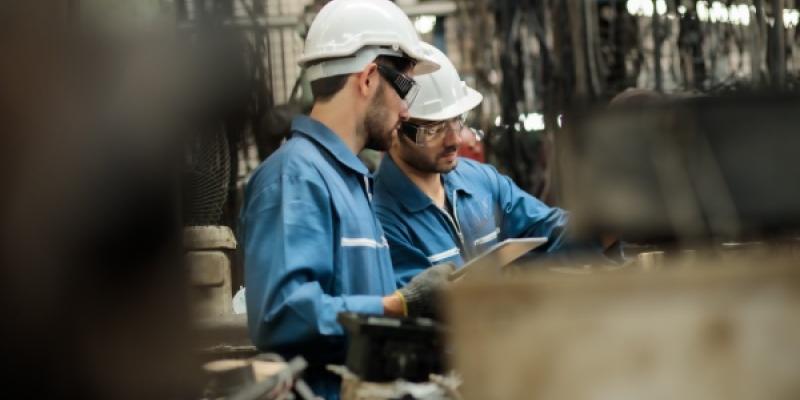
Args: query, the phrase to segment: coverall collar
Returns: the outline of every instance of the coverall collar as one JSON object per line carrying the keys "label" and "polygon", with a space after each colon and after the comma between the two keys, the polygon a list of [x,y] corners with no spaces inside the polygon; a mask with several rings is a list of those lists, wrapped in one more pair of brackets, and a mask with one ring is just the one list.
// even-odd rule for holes
{"label": "coverall collar", "polygon": [[[404,207],[410,212],[417,212],[433,205],[433,201],[413,183],[397,165],[388,153],[381,162],[379,170],[377,174],[382,184],[386,185],[392,193]],[[450,199],[450,194],[454,191],[459,191],[471,195],[471,192],[460,178],[454,174],[448,173],[441,175],[446,191],[446,196]]]}
{"label": "coverall collar", "polygon": [[369,176],[369,171],[362,161],[351,151],[338,135],[322,123],[306,115],[297,115],[292,122],[292,134],[300,133],[316,142],[324,148],[337,159],[340,163],[359,174]]}

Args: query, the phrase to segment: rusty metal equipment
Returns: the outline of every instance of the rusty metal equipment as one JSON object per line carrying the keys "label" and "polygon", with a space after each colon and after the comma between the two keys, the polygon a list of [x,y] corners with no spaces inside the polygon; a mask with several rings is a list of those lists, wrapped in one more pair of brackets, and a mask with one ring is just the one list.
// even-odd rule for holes
{"label": "rusty metal equipment", "polygon": [[796,259],[785,261],[775,259],[713,265],[700,262],[691,268],[666,265],[662,270],[567,275],[542,272],[508,279],[465,283],[454,289],[448,298],[455,368],[464,378],[464,399],[579,399],[624,398],[753,400],[767,398],[800,398],[800,298],[800,276]]}
{"label": "rusty metal equipment", "polygon": [[236,241],[230,228],[223,226],[184,227],[184,244],[187,250],[185,258],[190,278],[193,310],[196,319],[222,319],[232,314],[232,298],[230,253],[236,248]]}

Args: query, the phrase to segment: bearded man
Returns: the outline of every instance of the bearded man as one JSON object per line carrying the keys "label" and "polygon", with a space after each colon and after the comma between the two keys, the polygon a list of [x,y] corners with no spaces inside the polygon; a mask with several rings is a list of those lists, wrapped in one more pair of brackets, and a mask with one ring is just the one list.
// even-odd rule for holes
{"label": "bearded man", "polygon": [[387,236],[398,286],[406,284],[435,265],[447,262],[455,264],[458,268],[499,242],[509,238],[546,237],[548,241],[531,255],[553,257],[553,261],[569,256],[575,259],[600,258],[605,262],[605,244],[598,240],[576,242],[567,236],[569,216],[565,210],[547,205],[519,188],[512,180],[489,165],[458,157],[458,151],[463,139],[465,115],[482,102],[482,95],[464,83],[450,60],[438,49],[429,47],[441,69],[419,78],[420,94],[409,112],[409,121],[404,121],[399,134],[376,174],[375,201],[378,215]]}
{"label": "bearded man", "polygon": [[245,276],[249,331],[252,341],[260,350],[278,352],[287,358],[302,355],[311,365],[305,376],[315,393],[332,400],[339,397],[339,379],[325,370],[325,364],[344,364],[346,344],[343,329],[337,322],[337,313],[346,312],[396,316],[413,315],[419,310],[424,310],[437,287],[445,281],[453,266],[443,265],[423,279],[397,290],[387,242],[372,203],[372,179],[366,167],[356,156],[364,147],[383,151],[388,149],[402,121],[408,119],[408,109],[417,88],[411,74],[432,73],[439,65],[429,59],[410,20],[395,4],[387,0],[332,0],[320,11],[310,27],[301,61],[311,82],[314,104],[309,116],[300,116],[293,120],[291,138],[256,169],[248,184],[240,219],[240,239],[244,247]]}

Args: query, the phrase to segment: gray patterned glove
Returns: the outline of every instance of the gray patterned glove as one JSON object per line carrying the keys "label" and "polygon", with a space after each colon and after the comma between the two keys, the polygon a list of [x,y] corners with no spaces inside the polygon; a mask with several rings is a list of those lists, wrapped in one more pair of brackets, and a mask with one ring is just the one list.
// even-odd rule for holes
{"label": "gray patterned glove", "polygon": [[405,286],[398,290],[403,299],[407,316],[412,317],[435,317],[437,306],[437,292],[447,284],[449,280],[449,276],[455,269],[455,265],[451,263],[444,263],[431,266],[416,276]]}

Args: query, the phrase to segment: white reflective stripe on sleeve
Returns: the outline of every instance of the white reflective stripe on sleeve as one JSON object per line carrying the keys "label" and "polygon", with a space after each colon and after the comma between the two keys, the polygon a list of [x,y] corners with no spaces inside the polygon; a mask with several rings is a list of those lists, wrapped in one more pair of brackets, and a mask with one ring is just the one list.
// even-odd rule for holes
{"label": "white reflective stripe on sleeve", "polygon": [[496,227],[495,231],[475,240],[474,242],[474,246],[477,246],[488,242],[497,238],[501,229],[497,228]]}
{"label": "white reflective stripe on sleeve", "polygon": [[460,254],[460,250],[456,247],[453,248],[448,250],[428,257],[428,259],[431,263],[435,263],[442,260],[455,256]]}
{"label": "white reflective stripe on sleeve", "polygon": [[385,237],[380,238],[382,239],[380,243],[373,239],[367,238],[349,238],[343,237],[341,240],[341,247],[360,247],[381,248],[388,247],[388,243]]}

